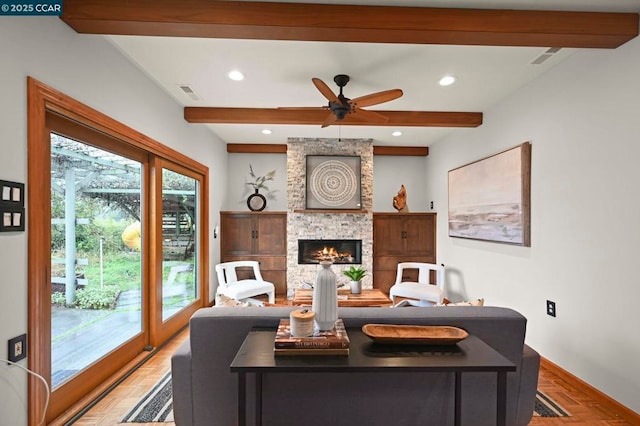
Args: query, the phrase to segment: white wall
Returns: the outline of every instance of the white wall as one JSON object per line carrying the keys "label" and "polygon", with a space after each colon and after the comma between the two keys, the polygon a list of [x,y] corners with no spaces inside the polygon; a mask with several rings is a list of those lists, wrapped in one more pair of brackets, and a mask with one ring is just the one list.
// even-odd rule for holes
{"label": "white wall", "polygon": [[[545,357],[635,411],[640,411],[640,333],[636,330],[640,324],[640,281],[637,268],[640,234],[638,184],[640,180],[640,39],[636,39],[615,50],[585,50],[579,52],[485,113],[484,124],[480,127],[445,139],[431,146],[427,164],[427,186],[438,212],[438,261],[448,265],[448,296],[454,299],[484,297],[488,304],[515,308],[528,318],[527,342]],[[447,171],[456,167],[519,144],[526,141],[532,142],[531,248],[452,238],[447,236]],[[547,299],[557,302],[557,318],[546,316],[545,303]]]}
{"label": "white wall", "polygon": [[426,171],[425,166],[427,157],[399,156],[374,156],[374,212],[395,212],[396,210],[393,206],[393,199],[404,183],[407,193],[407,205],[410,212],[421,212],[430,211],[429,202],[425,188]]}
{"label": "white wall", "polygon": [[[210,168],[211,182],[210,220],[215,222],[223,198],[226,192],[227,158],[225,146],[203,127],[188,124],[183,120],[182,108],[125,58],[110,43],[100,36],[78,35],[56,17],[3,17],[0,28],[0,144],[2,151],[0,158],[0,179],[27,183],[27,163],[26,77],[31,76],[163,143],[205,164]],[[2,275],[0,282],[0,358],[7,358],[7,340],[27,331],[27,232],[0,234],[0,268]],[[26,425],[27,398],[25,373],[18,369],[0,362],[0,424]],[[211,256],[216,263],[219,258],[218,245],[210,231]]]}
{"label": "white wall", "polygon": [[[250,177],[249,173],[251,165],[256,176],[263,176],[272,171],[276,171],[274,180],[267,183],[268,189],[272,191],[273,198],[267,198],[267,205],[264,211],[287,211],[287,159],[286,154],[229,154],[228,161],[228,171],[227,180],[228,196],[224,204],[225,210],[234,211],[249,211],[246,201],[249,195],[253,193],[253,189],[244,183],[254,181]],[[267,191],[260,190],[260,194],[267,196]]]}
{"label": "white wall", "polygon": [[[429,211],[429,201],[425,187],[425,157],[383,156],[374,156],[374,188],[373,211],[378,212],[397,211],[393,208],[392,201],[403,183],[407,191],[410,211],[419,212]],[[276,189],[274,200],[267,200],[266,210],[277,211],[287,211],[286,190],[287,159],[286,154],[229,154],[228,169],[229,169],[227,186],[228,196],[224,204],[224,210],[248,210],[246,199],[250,193],[246,191],[245,181],[249,180],[249,165],[252,164],[255,174],[262,175],[276,169],[276,176],[273,182],[269,185],[269,189]]]}

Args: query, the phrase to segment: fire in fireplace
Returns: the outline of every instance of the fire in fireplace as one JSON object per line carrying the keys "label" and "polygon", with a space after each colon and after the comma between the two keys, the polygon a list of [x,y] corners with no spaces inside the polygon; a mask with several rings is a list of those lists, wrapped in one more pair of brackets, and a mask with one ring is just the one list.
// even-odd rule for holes
{"label": "fire in fireplace", "polygon": [[301,240],[298,240],[298,264],[317,264],[321,261],[329,260],[336,264],[361,264],[362,240]]}

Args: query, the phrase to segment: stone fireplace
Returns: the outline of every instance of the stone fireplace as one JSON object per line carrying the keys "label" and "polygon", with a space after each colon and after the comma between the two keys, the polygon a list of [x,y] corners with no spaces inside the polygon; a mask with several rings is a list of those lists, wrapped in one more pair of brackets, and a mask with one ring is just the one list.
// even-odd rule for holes
{"label": "stone fireplace", "polygon": [[[363,280],[363,288],[372,288],[373,252],[373,144],[371,139],[331,139],[289,138],[287,146],[287,282],[289,288],[295,288],[305,283],[313,283],[320,266],[316,263],[306,262],[300,263],[299,240],[335,241],[340,240],[360,241],[360,262],[347,262],[349,257],[343,252],[342,261],[334,262],[332,269],[338,279],[338,284],[347,284],[349,280],[342,274],[342,270],[346,269],[353,264],[361,264],[369,273]],[[307,155],[324,155],[359,156],[361,160],[361,211],[306,210],[306,159]],[[340,253],[341,248],[333,247]]]}

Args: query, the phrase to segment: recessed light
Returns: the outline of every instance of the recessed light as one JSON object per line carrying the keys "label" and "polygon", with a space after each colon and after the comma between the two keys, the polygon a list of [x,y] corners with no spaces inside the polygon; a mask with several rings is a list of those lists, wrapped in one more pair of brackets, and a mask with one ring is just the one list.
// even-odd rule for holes
{"label": "recessed light", "polygon": [[231,70],[227,75],[229,78],[235,81],[240,81],[244,79],[245,77],[243,73],[237,70]]}
{"label": "recessed light", "polygon": [[439,84],[442,86],[448,86],[453,84],[454,82],[455,84],[456,79],[455,77],[450,75],[446,75],[439,80]]}
{"label": "recessed light", "polygon": [[268,129],[263,129],[261,132],[263,133],[261,134],[268,135],[272,134],[272,131]]}
{"label": "recessed light", "polygon": [[397,137],[402,135],[402,132],[400,131],[394,131],[393,133],[392,131],[392,136],[393,136]]}

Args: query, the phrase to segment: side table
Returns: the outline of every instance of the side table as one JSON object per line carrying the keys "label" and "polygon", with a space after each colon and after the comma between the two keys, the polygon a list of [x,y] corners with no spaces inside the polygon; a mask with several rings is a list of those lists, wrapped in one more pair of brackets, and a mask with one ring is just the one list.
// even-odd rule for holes
{"label": "side table", "polygon": [[247,374],[254,373],[256,380],[256,402],[255,411],[256,425],[262,425],[262,373],[290,373],[294,372],[317,373],[329,373],[333,372],[348,373],[382,373],[402,370],[408,372],[426,373],[433,372],[453,372],[455,377],[454,404],[454,425],[459,426],[461,422],[461,378],[463,372],[493,372],[497,374],[497,396],[496,409],[498,426],[506,426],[507,372],[516,370],[515,365],[476,336],[472,335],[457,344],[459,355],[454,357],[432,356],[427,355],[408,357],[378,357],[370,356],[365,349],[371,345],[371,340],[358,329],[348,329],[350,341],[350,353],[348,357],[317,356],[313,358],[313,363],[309,363],[309,357],[275,357],[273,353],[275,330],[253,330],[248,334],[230,366],[231,372],[238,373],[238,418],[240,426],[247,425]]}

